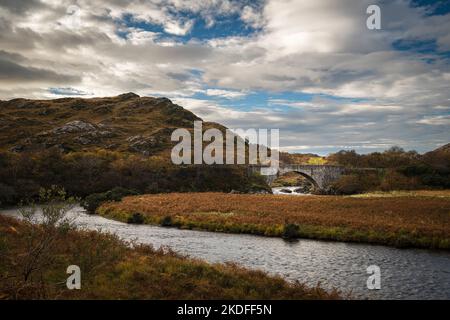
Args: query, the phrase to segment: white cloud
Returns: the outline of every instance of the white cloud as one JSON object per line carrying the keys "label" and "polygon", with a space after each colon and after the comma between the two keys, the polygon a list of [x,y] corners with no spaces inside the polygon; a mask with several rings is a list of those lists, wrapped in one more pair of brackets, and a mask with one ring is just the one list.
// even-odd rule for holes
{"label": "white cloud", "polygon": [[261,12],[258,10],[250,6],[245,6],[242,11],[241,13],[241,17],[242,21],[243,21],[255,28],[259,28],[263,26],[265,22]]}
{"label": "white cloud", "polygon": [[417,123],[422,124],[437,126],[450,126],[450,116],[429,116],[417,121]]}
{"label": "white cloud", "polygon": [[193,20],[189,20],[181,24],[178,22],[171,21],[166,23],[164,27],[164,31],[168,33],[181,36],[185,35],[190,32],[192,28],[194,23]]}
{"label": "white cloud", "polygon": [[146,43],[154,43],[157,38],[159,34],[155,32],[147,31],[142,29],[134,28],[129,28],[131,29],[127,29],[128,34],[127,35],[127,39],[134,45],[142,45]]}
{"label": "white cloud", "polygon": [[[251,3],[252,7],[236,1],[203,0],[195,1],[170,0],[164,1],[136,0],[95,1],[79,0],[81,26],[71,28],[66,10],[74,2],[46,0],[42,5],[35,1],[1,3],[0,8],[0,69],[3,77],[0,98],[5,99],[21,96],[32,98],[52,97],[47,89],[51,87],[72,88],[98,96],[133,91],[141,95],[163,94],[207,118],[234,127],[280,127],[284,133],[284,146],[338,146],[344,141],[353,146],[378,146],[399,143],[426,148],[449,137],[448,117],[444,115],[450,100],[450,67],[448,61],[436,55],[394,50],[391,44],[397,40],[419,41],[436,40],[439,50],[449,50],[450,15],[424,16],[422,9],[409,6],[408,1],[330,0],[301,1],[297,0],[266,0],[259,7]],[[334,101],[318,98],[308,102],[271,100],[267,109],[240,111],[209,101],[188,98],[198,92],[229,99],[245,98],[246,92],[272,92],[288,91],[353,98],[362,98],[365,102]],[[262,28],[258,34],[181,42],[174,35],[189,35],[197,19],[205,19],[210,28],[222,17],[236,13],[247,25]],[[382,31],[369,31],[365,26],[365,7],[370,3],[380,3],[382,10]],[[156,25],[167,34],[129,27],[124,20],[126,16],[128,20]],[[189,11],[193,14],[188,19],[181,13]],[[363,126],[375,122],[376,126]]]}
{"label": "white cloud", "polygon": [[221,97],[229,99],[233,99],[242,97],[246,95],[245,93],[237,91],[226,90],[218,89],[207,89],[206,91],[206,95],[210,96],[214,96]]}

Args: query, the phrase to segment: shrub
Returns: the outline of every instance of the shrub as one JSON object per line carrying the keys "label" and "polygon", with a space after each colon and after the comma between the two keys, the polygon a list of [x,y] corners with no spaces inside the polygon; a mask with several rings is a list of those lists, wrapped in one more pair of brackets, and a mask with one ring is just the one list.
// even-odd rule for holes
{"label": "shrub", "polygon": [[107,200],[106,198],[106,194],[104,193],[95,193],[97,194],[92,194],[85,198],[81,205],[89,214],[94,214],[96,210],[101,204]]}
{"label": "shrub", "polygon": [[298,237],[299,235],[299,227],[297,224],[287,223],[284,226],[283,230],[282,237],[286,239],[293,239]]}
{"label": "shrub", "polygon": [[385,175],[381,184],[380,188],[382,191],[403,190],[410,190],[417,189],[419,186],[418,180],[415,178],[409,178],[402,174],[394,170],[388,170]]}
{"label": "shrub", "polygon": [[376,189],[379,185],[379,177],[375,174],[367,174],[354,174],[346,175],[342,176],[339,180],[332,184],[332,189],[335,194],[342,195],[348,195],[361,193]]}
{"label": "shrub", "polygon": [[421,182],[425,185],[433,187],[450,188],[450,175],[429,174],[421,176]]}
{"label": "shrub", "polygon": [[81,205],[84,207],[89,214],[95,214],[96,209],[104,202],[109,201],[120,201],[123,197],[131,195],[135,195],[139,194],[135,191],[119,187],[117,187],[109,191],[102,193],[98,193],[92,194],[85,198]]}
{"label": "shrub", "polygon": [[[73,221],[67,217],[67,214],[77,199],[71,198],[67,198],[65,191],[57,187],[53,187],[50,189],[41,189],[39,199],[41,211],[41,221],[37,217],[37,208],[32,202],[30,206],[19,208],[23,223],[29,227],[23,231],[22,237],[27,240],[27,244],[22,251],[12,263],[17,266],[23,284],[21,288],[25,288],[29,281],[33,281],[32,275],[36,273],[42,275],[35,278],[41,279],[43,273],[54,261],[53,249],[57,244],[58,237],[66,235],[74,226]],[[40,227],[36,229],[31,227],[38,222],[40,223]]]}
{"label": "shrub", "polygon": [[131,217],[128,218],[127,223],[130,224],[143,224],[145,222],[144,219],[143,215],[139,213],[133,213]]}
{"label": "shrub", "polygon": [[169,227],[173,225],[173,222],[171,216],[165,216],[161,221],[161,226],[165,227]]}
{"label": "shrub", "polygon": [[[2,255],[0,261],[0,298],[6,299],[33,300],[37,299],[62,300],[99,299],[115,300],[132,299],[146,300],[177,299],[262,299],[329,299],[338,297],[337,290],[329,294],[318,287],[310,288],[300,283],[291,283],[283,280],[279,277],[270,277],[261,271],[246,270],[234,264],[210,264],[181,256],[166,248],[156,250],[150,246],[137,244],[130,246],[115,235],[93,231],[73,230],[67,233],[59,235],[45,259],[45,265],[34,271],[27,281],[22,280],[23,253],[27,251],[29,240],[23,236],[34,233],[45,236],[41,227],[25,224],[24,222],[0,215],[0,230],[10,229],[13,225],[16,232],[0,232],[0,251]],[[71,263],[76,263],[82,270],[82,290],[67,290],[65,284],[67,276],[64,271]],[[2,243],[9,244],[2,247]]]}
{"label": "shrub", "polygon": [[408,177],[412,177],[417,176],[429,174],[433,172],[432,168],[431,167],[424,164],[420,164],[418,165],[414,165],[402,167],[398,169],[400,173]]}
{"label": "shrub", "polygon": [[333,189],[337,194],[346,195],[361,193],[365,190],[364,189],[358,176],[352,175],[346,175],[344,176],[343,176],[333,184]]}

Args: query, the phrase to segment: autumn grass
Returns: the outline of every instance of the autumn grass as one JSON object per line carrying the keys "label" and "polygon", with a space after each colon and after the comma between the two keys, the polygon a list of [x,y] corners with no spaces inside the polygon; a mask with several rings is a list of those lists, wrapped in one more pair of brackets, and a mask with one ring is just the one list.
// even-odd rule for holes
{"label": "autumn grass", "polygon": [[133,215],[141,215],[144,223],[158,225],[171,226],[182,228],[234,233],[243,233],[278,237],[286,235],[287,227],[291,237],[381,244],[399,247],[411,247],[445,249],[450,249],[450,199],[429,196],[373,197],[360,198],[329,196],[315,196],[299,197],[264,195],[244,195],[213,193],[187,193],[183,194],[166,194],[126,197],[121,202],[107,203],[101,206],[97,211],[100,215],[125,222]]}
{"label": "autumn grass", "polygon": [[[113,235],[90,231],[73,230],[61,235],[46,262],[45,268],[34,270],[32,276],[26,280],[21,276],[21,258],[24,254],[27,239],[32,227],[34,232],[40,232],[40,226],[26,224],[17,220],[0,215],[0,299],[334,299],[339,297],[336,292],[328,293],[318,287],[309,288],[299,283],[290,283],[278,277],[272,277],[260,271],[251,271],[232,264],[208,264],[202,261],[183,257],[168,250],[155,250],[149,246],[135,244],[133,248]],[[82,283],[81,290],[70,290],[66,289],[67,267],[74,264],[78,265],[82,273]]]}
{"label": "autumn grass", "polygon": [[442,198],[446,198],[450,199],[450,190],[407,190],[403,191],[390,191],[386,192],[380,191],[366,193],[349,196],[355,198],[375,198],[398,197],[421,197]]}

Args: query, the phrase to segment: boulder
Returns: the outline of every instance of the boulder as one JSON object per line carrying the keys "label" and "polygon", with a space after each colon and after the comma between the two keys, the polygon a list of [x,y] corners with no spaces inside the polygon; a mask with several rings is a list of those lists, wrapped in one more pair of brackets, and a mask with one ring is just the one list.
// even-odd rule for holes
{"label": "boulder", "polygon": [[310,193],[312,188],[312,186],[307,184],[304,185],[294,190],[295,193]]}
{"label": "boulder", "polygon": [[67,123],[64,125],[60,127],[53,129],[52,133],[59,134],[73,133],[88,132],[95,131],[96,127],[92,124],[86,121],[80,120],[76,120]]}
{"label": "boulder", "polygon": [[142,154],[147,155],[148,155],[150,149],[154,149],[156,147],[160,146],[161,142],[157,138],[157,137],[151,135],[147,136],[139,135],[138,135],[130,137],[125,140],[130,143],[129,148],[131,151],[144,153]]}

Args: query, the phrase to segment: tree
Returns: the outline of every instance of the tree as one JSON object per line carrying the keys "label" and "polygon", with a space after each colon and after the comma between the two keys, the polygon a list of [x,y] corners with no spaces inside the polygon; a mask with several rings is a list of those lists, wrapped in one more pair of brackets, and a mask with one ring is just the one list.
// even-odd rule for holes
{"label": "tree", "polygon": [[[21,208],[20,211],[25,227],[22,232],[22,237],[25,244],[23,251],[15,257],[14,261],[9,262],[17,266],[17,274],[12,276],[16,282],[16,296],[24,289],[31,287],[43,288],[42,281],[42,275],[46,268],[54,262],[55,257],[52,253],[54,247],[58,239],[73,228],[73,219],[67,216],[68,211],[74,206],[75,199],[66,197],[65,191],[55,187],[49,189],[41,189],[39,206],[32,204]],[[41,296],[45,296],[45,292],[41,292]]]}

